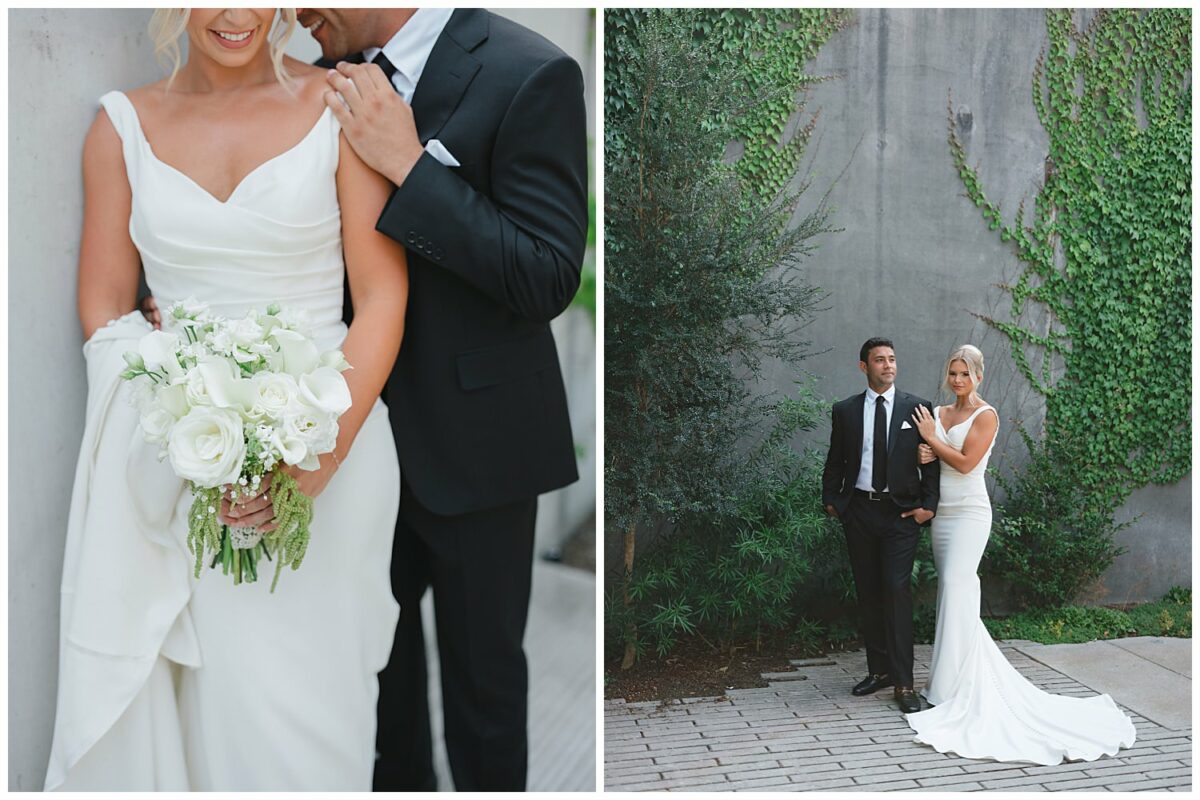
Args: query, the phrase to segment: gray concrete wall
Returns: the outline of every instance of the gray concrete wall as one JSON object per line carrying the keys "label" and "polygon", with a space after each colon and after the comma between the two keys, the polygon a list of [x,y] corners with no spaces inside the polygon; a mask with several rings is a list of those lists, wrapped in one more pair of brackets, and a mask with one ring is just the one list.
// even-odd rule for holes
{"label": "gray concrete wall", "polygon": [[[155,81],[162,75],[145,32],[150,13],[145,10],[54,10],[9,11],[9,498],[9,789],[40,790],[51,739],[57,668],[58,595],[69,498],[82,427],[86,389],[75,308],[75,287],[82,198],[79,160],[83,138],[105,91]],[[592,513],[596,468],[595,423],[595,333],[586,312],[571,311],[554,325],[565,370],[576,438],[583,448],[580,483],[543,499],[537,542],[540,550],[555,546]],[[593,18],[586,9],[530,10],[506,9],[499,11],[553,39],[582,64],[588,84],[589,113],[594,120],[594,39],[589,33]],[[313,52],[314,42],[300,30],[288,50],[300,58]]]}
{"label": "gray concrete wall", "polygon": [[[810,210],[831,183],[832,225],[844,230],[821,236],[817,253],[807,262],[811,282],[825,289],[828,307],[804,333],[819,353],[806,363],[823,395],[833,401],[863,390],[866,384],[856,365],[859,345],[874,334],[896,341],[899,388],[932,399],[937,395],[944,361],[953,345],[972,342],[984,350],[988,373],[981,394],[1001,412],[1001,432],[991,464],[1000,469],[1024,458],[1024,447],[1014,428],[1018,419],[1038,433],[1045,407],[1014,368],[1007,339],[976,318],[975,313],[1008,319],[1009,297],[995,286],[1018,275],[1022,266],[1010,246],[1000,241],[965,195],[948,148],[948,92],[960,123],[959,134],[989,196],[1011,222],[1022,199],[1031,207],[1042,177],[1048,142],[1031,102],[1031,79],[1040,49],[1048,42],[1041,10],[856,10],[853,24],[830,39],[810,66],[810,73],[833,77],[811,90],[809,113],[819,108],[820,118],[801,173],[813,183],[800,212]],[[1157,599],[1172,585],[1191,585],[1191,476],[1171,487],[1150,487],[1136,493],[1117,516],[1138,521],[1118,539],[1130,551],[1119,559],[1088,598],[1103,603]],[[777,369],[769,380],[785,391],[798,376]],[[828,425],[797,445],[827,446]]]}

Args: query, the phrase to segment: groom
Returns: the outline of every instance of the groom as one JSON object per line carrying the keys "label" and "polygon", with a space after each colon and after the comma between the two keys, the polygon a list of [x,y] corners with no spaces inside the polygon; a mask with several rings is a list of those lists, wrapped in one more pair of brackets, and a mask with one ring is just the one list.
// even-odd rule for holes
{"label": "groom", "polygon": [[870,674],[851,690],[858,697],[892,685],[900,709],[906,713],[920,711],[920,701],[913,687],[913,658],[911,572],[921,529],[936,513],[939,488],[939,461],[919,466],[917,448],[922,441],[911,418],[918,404],[930,408],[928,401],[898,391],[894,385],[897,369],[893,342],[875,337],[862,344],[858,367],[867,377],[868,389],[833,405],[831,441],[823,472],[823,502],[827,513],[841,520],[849,550]]}
{"label": "groom", "polygon": [[329,74],[328,102],[357,155],[396,186],[376,229],[407,247],[410,289],[404,344],[384,391],[403,474],[400,512],[394,546],[391,581],[402,611],[390,662],[380,676],[375,790],[435,789],[420,598],[432,586],[448,757],[457,790],[524,790],[526,777],[527,666],[522,646],[528,608],[537,496],[578,479],[565,391],[549,323],[568,306],[578,287],[587,230],[587,135],[582,76],[577,63],[541,36],[484,9],[299,9],[299,21],[312,32],[327,61],[349,58]]}

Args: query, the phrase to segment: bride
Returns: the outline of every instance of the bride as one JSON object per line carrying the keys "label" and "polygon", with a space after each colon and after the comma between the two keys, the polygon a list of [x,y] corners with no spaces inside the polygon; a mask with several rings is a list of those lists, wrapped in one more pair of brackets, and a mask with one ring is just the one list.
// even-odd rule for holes
{"label": "bride", "polygon": [[[380,392],[401,343],[408,287],[404,250],[373,228],[391,188],[354,155],[323,99],[324,71],[283,56],[283,47],[296,26],[296,11],[267,9],[157,10],[150,26],[157,50],[174,55],[170,77],[133,91],[106,93],[83,146],[84,211],[77,295],[89,384],[85,431],[73,490],[62,586],[58,702],[46,790],[370,790],[374,757],[377,673],[387,663],[398,613],[388,580],[400,470]],[[121,373],[123,355],[149,327],[134,310],[140,269],[161,305],[191,297],[232,318],[274,303],[306,313],[319,348],[341,347],[353,369],[345,373],[354,404],[341,418],[337,445],[315,471],[293,473],[303,491],[315,499],[311,544],[303,565],[269,594],[269,581],[239,585],[207,570],[195,581],[185,541],[190,493],[143,439]],[[269,491],[244,503],[221,506],[222,519],[244,526],[270,526]],[[343,278],[347,275],[356,315],[349,329],[342,323]],[[189,57],[181,67],[177,40],[186,33]]]}
{"label": "bride", "polygon": [[945,370],[945,385],[956,398],[952,405],[934,408],[934,415],[919,407],[912,419],[932,453],[922,452],[922,461],[942,460],[938,514],[932,520],[932,540],[938,583],[936,631],[929,679],[924,695],[933,708],[905,715],[918,741],[964,757],[1054,765],[1066,760],[1093,760],[1134,744],[1135,726],[1107,695],[1079,699],[1046,693],[1029,683],[1007,662],[980,619],[980,583],[976,572],[990,533],[992,512],[983,477],[998,429],[998,414],[976,393],[984,374],[983,354],[974,346],[964,345],[951,352]]}

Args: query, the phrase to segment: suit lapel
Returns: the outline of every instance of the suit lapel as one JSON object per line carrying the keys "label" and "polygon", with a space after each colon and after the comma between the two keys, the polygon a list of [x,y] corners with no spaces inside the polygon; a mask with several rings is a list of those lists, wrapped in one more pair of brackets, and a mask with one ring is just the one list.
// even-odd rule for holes
{"label": "suit lapel", "polygon": [[890,458],[900,431],[902,423],[911,413],[907,400],[907,396],[897,391],[894,398],[894,403],[892,416],[889,428],[887,448],[887,453]]}
{"label": "suit lapel", "polygon": [[462,96],[480,68],[480,62],[470,53],[488,37],[488,14],[480,9],[456,9],[438,39],[423,70],[421,79],[414,91],[412,107],[420,141],[424,144],[437,135],[461,100]]}
{"label": "suit lapel", "polygon": [[853,435],[850,440],[854,443],[851,457],[852,467],[849,478],[852,482],[856,480],[858,471],[861,467],[864,429],[863,431],[863,417],[866,394],[865,390],[851,406],[852,419],[850,429]]}

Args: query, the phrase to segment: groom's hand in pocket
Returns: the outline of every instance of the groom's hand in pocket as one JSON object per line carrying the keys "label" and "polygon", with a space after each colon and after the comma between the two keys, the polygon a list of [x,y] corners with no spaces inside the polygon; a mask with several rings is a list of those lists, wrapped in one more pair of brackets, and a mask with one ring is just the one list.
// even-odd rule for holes
{"label": "groom's hand in pocket", "polygon": [[902,513],[901,516],[905,518],[913,517],[919,525],[923,525],[935,516],[934,512],[928,510],[923,508],[916,508]]}
{"label": "groom's hand in pocket", "polygon": [[354,64],[339,62],[335,70],[328,70],[327,80],[332,90],[324,93],[324,100],[341,124],[342,130],[354,151],[367,166],[386,177],[398,188],[425,151],[419,139],[411,107],[396,91],[381,69],[376,64]]}

